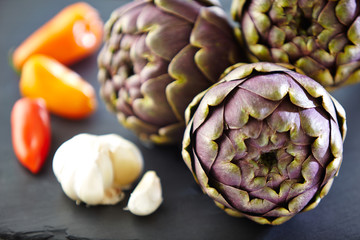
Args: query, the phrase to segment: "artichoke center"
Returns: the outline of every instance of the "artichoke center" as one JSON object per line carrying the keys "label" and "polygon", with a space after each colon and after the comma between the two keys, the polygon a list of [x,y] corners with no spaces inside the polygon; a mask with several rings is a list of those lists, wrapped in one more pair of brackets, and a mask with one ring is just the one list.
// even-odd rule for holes
{"label": "artichoke center", "polygon": [[273,166],[277,164],[277,160],[276,153],[275,151],[269,151],[271,152],[266,152],[261,154],[259,159],[259,163],[265,166],[269,169],[272,169]]}
{"label": "artichoke center", "polygon": [[307,36],[309,33],[311,36],[311,32],[310,30],[313,24],[311,19],[307,17],[302,14],[299,18],[299,23],[298,30],[300,34]]}

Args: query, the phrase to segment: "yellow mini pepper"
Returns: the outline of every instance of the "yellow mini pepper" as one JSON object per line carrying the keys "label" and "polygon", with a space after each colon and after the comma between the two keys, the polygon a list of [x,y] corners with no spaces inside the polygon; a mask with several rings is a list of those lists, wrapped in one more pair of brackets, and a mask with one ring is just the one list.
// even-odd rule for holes
{"label": "yellow mini pepper", "polygon": [[67,118],[74,119],[78,119],[86,117],[93,113],[97,107],[96,93],[93,87],[79,75],[59,62],[52,58],[38,54],[30,57],[25,63],[21,72],[20,87],[20,91],[23,96],[34,98],[41,98],[45,100],[47,109],[52,113]]}

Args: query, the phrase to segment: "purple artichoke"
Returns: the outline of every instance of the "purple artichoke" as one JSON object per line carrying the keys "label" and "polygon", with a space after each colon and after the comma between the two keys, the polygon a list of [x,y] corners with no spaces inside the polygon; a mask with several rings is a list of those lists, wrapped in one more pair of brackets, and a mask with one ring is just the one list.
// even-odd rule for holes
{"label": "purple artichoke", "polygon": [[282,65],[277,65],[270,63],[256,63],[252,64],[238,64],[229,70],[222,80],[197,96],[186,110],[187,127],[184,135],[182,155],[185,162],[203,191],[213,199],[217,205],[231,215],[247,217],[261,224],[281,224],[300,212],[313,209],[328,192],[339,169],[342,161],[343,143],[346,132],[345,112],[341,105],[317,82]]}
{"label": "purple artichoke", "polygon": [[184,113],[187,106],[196,95],[218,81],[220,76],[226,68],[240,61],[240,53],[233,29],[224,11],[215,0],[197,0],[193,1],[177,0],[139,0],[130,3],[114,11],[105,26],[106,35],[104,46],[100,53],[98,60],[99,68],[99,80],[101,84],[101,94],[109,109],[116,113],[120,122],[127,128],[133,130],[142,140],[162,144],[180,142],[185,128]]}
{"label": "purple artichoke", "polygon": [[263,61],[289,63],[301,69],[310,77],[322,84],[326,89],[331,90],[347,85],[360,82],[360,4],[358,0],[273,0],[233,0],[232,11],[233,18],[240,24],[243,40],[248,48],[252,62]]}

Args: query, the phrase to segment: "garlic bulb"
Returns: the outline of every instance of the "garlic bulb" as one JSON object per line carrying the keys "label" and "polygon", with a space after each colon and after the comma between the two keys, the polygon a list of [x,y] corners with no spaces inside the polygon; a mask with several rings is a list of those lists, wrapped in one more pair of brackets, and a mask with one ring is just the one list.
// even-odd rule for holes
{"label": "garlic bulb", "polygon": [[143,159],[140,151],[134,144],[123,138],[115,134],[111,134],[99,136],[84,133],[75,136],[62,144],[55,153],[53,161],[53,171],[63,190],[68,197],[74,200],[78,203],[83,202],[89,205],[108,204],[115,204],[122,200],[124,196],[122,190],[127,187],[138,178],[143,169]]}

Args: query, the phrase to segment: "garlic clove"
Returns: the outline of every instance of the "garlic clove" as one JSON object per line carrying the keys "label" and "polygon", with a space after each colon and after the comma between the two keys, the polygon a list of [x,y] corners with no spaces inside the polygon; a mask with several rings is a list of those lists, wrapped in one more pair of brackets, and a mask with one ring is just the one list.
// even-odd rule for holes
{"label": "garlic clove", "polygon": [[[88,153],[88,151],[84,151],[85,147],[95,140],[92,135],[86,134],[80,134],[73,137],[67,141],[62,144],[57,150],[54,155],[53,162],[53,171],[57,179],[60,183],[65,194],[70,198],[76,201],[80,200],[76,191],[74,187],[75,178],[77,174],[77,169],[81,168],[83,164],[85,157],[83,152]],[[91,156],[93,154],[87,154]]]}
{"label": "garlic clove", "polygon": [[74,187],[77,194],[80,200],[90,205],[95,205],[100,204],[104,201],[106,197],[105,193],[106,189],[111,188],[113,180],[113,173],[111,160],[109,157],[109,149],[101,145],[95,137],[94,142],[89,142],[89,145],[81,149],[82,155],[80,161],[83,161],[81,166],[76,169],[76,176],[74,180]]}
{"label": "garlic clove", "polygon": [[135,181],[139,177],[143,170],[144,161],[141,153],[137,146],[131,142],[115,134],[109,134],[105,135],[99,136],[99,139],[102,144],[108,144],[110,151],[110,157],[112,161],[114,172],[114,185],[119,186],[125,188]]}
{"label": "garlic clove", "polygon": [[78,198],[81,202],[84,202],[89,205],[95,205],[99,204],[103,201],[104,197],[104,187],[101,173],[94,163],[90,165],[92,166],[87,166],[86,169],[80,170],[82,171],[77,171],[74,188],[77,194]]}
{"label": "garlic clove", "polygon": [[139,216],[144,216],[149,215],[155,211],[161,204],[163,200],[162,195],[162,190],[160,180],[155,171],[147,171],[139,183],[131,194],[128,203],[126,210],[128,210],[132,213]]}

